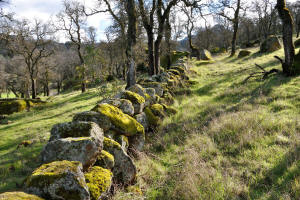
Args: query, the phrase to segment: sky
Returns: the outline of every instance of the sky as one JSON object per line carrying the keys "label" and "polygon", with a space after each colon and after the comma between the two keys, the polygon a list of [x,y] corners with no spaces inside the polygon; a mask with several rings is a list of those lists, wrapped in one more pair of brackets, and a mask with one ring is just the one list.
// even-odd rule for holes
{"label": "sky", "polygon": [[[5,10],[14,12],[17,18],[25,18],[31,20],[36,18],[46,22],[51,16],[55,17],[55,16],[62,8],[62,0],[11,0],[11,3],[4,8]],[[87,22],[88,26],[92,26],[96,28],[97,32],[97,40],[105,40],[106,38],[104,32],[107,27],[112,23],[110,15],[107,13],[102,13],[89,17]],[[96,0],[79,0],[88,7],[93,7]],[[60,42],[65,42],[66,38],[61,35],[60,38]],[[298,0],[287,0],[287,2],[295,2]],[[276,1],[277,0],[273,0],[275,4]]]}
{"label": "sky", "polygon": [[[55,17],[56,14],[61,10],[62,10],[63,6],[62,0],[11,0],[9,5],[7,5],[3,8],[7,11],[15,13],[15,17],[20,19],[23,18],[31,20],[35,19],[39,19],[45,22],[51,17]],[[105,40],[105,36],[104,32],[107,27],[112,23],[110,15],[102,13],[92,16],[88,17],[87,24],[88,22],[88,26],[92,26],[96,28],[97,32],[97,40]],[[92,7],[97,0],[79,0],[83,3],[88,7]],[[66,40],[65,36],[59,35],[59,42],[65,42]]]}

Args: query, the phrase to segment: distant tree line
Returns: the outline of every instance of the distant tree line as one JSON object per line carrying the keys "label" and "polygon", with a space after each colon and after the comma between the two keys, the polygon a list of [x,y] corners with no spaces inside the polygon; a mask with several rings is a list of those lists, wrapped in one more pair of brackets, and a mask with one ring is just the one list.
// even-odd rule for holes
{"label": "distant tree line", "polygon": [[[253,47],[271,35],[281,35],[286,21],[279,8],[282,2],[275,2],[271,0],[256,0],[250,4],[245,0],[128,0],[124,1],[112,0],[94,0],[96,6],[92,8],[87,8],[77,0],[64,0],[63,8],[51,22],[31,21],[24,19],[18,20],[10,13],[5,13],[1,8],[0,23],[0,94],[10,92],[17,97],[34,98],[42,94],[49,96],[52,90],[59,94],[64,90],[79,89],[84,93],[88,87],[96,86],[109,79],[117,78],[127,80],[127,88],[136,83],[137,73],[147,73],[151,76],[161,73],[161,58],[164,57],[167,62],[166,69],[171,65],[172,52],[176,50],[188,50],[192,57],[200,58],[199,51],[203,49],[207,49],[214,53],[230,52],[231,57],[235,55],[237,48]],[[107,13],[111,16],[112,24],[105,30],[106,39],[102,41],[97,41],[96,28],[87,26],[87,18],[98,13]],[[286,4],[284,0],[284,8],[288,8],[292,19],[290,29],[283,31],[295,33],[299,36],[300,26],[300,3]],[[57,42],[56,32],[64,33],[69,41],[64,44]],[[8,1],[0,0],[0,6]],[[284,61],[289,65],[288,61]]]}

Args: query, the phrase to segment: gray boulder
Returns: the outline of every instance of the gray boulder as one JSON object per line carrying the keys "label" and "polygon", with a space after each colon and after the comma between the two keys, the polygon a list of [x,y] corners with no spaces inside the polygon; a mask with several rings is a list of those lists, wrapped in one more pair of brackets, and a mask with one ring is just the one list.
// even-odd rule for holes
{"label": "gray boulder", "polygon": [[66,160],[73,161],[80,161],[82,164],[85,171],[89,169],[89,167],[93,166],[96,161],[97,157],[100,153],[102,149],[102,143],[100,143],[92,137],[79,137],[77,138],[65,138],[54,140],[48,143],[44,148],[41,154],[43,164],[44,163],[49,163],[49,162]]}
{"label": "gray boulder", "polygon": [[124,113],[129,115],[132,116],[134,115],[134,108],[130,100],[124,99],[113,98],[111,99],[106,99],[102,100],[99,102],[98,102],[99,104],[106,103],[110,104],[118,108],[124,112]]}
{"label": "gray boulder", "polygon": [[261,43],[260,48],[260,52],[263,53],[268,53],[276,51],[280,49],[281,49],[281,45],[278,37],[277,37],[273,35],[274,36],[269,36],[266,40]]}
{"label": "gray boulder", "polygon": [[87,185],[85,181],[84,173],[82,171],[82,163],[75,161],[56,161],[48,164],[44,164],[38,168],[26,179],[25,184],[25,191],[29,193],[35,194],[42,197],[46,199],[63,200],[68,200],[72,199],[81,200],[90,200],[90,196],[89,191]]}
{"label": "gray boulder", "polygon": [[92,111],[87,111],[85,112],[77,113],[73,118],[73,122],[83,121],[88,122],[94,122],[99,126],[105,131],[109,130],[113,125],[110,119],[103,115],[98,112]]}

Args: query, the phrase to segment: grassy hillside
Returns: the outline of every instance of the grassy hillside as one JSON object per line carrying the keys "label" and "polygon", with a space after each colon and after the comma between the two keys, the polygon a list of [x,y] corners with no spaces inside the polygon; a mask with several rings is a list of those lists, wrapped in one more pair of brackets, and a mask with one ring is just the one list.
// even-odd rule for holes
{"label": "grassy hillside", "polygon": [[[212,64],[195,63],[194,69],[199,73],[194,78],[198,83],[192,88],[191,94],[179,96],[176,100],[175,106],[180,112],[169,119],[165,120],[164,125],[155,135],[151,136],[145,151],[137,162],[139,171],[138,178],[138,185],[143,191],[147,199],[215,199],[300,199],[300,148],[299,144],[300,128],[300,77],[287,78],[280,75],[273,75],[265,80],[257,79],[250,79],[247,83],[242,83],[248,74],[259,69],[254,67],[254,63],[260,64],[267,69],[276,68],[281,69],[279,62],[274,59],[273,55],[283,55],[283,50],[270,54],[261,54],[255,53],[250,57],[242,59],[222,57],[216,58],[216,62]],[[115,199],[141,199],[138,195],[118,192]],[[251,50],[257,53],[257,48]]]}
{"label": "grassy hillside", "polygon": [[[100,94],[106,96],[112,95],[124,85],[116,82],[105,86],[101,86],[102,89],[91,89],[82,95],[81,92],[72,92],[49,98],[50,103],[45,106],[35,108],[28,112],[16,113],[8,117],[8,120],[12,121],[12,123],[8,125],[0,125],[0,193],[9,190],[16,190],[16,183],[21,184],[25,177],[29,175],[34,169],[40,165],[40,159],[39,154],[49,138],[51,128],[54,124],[71,121],[75,113],[89,110],[94,107],[97,101],[101,100]],[[18,145],[27,140],[33,141],[32,145],[27,147],[21,146],[18,149]]]}
{"label": "grassy hillside", "polygon": [[[265,80],[253,79],[243,83],[248,74],[259,69],[254,67],[254,62],[268,69],[275,68],[280,69],[280,63],[273,58],[274,55],[283,55],[283,49],[272,54],[262,54],[254,53],[249,57],[240,59],[221,56],[216,58],[214,63],[193,62],[193,69],[198,73],[191,78],[197,82],[190,90],[182,89],[178,93],[183,94],[177,97],[174,105],[179,111],[176,115],[166,119],[163,126],[155,133],[149,136],[145,150],[136,161],[138,172],[137,186],[142,189],[143,197],[134,188],[126,193],[119,191],[115,194],[114,199],[171,199],[300,199],[300,148],[298,140],[300,135],[300,77],[287,78],[280,75],[273,75]],[[53,97],[47,106],[38,108],[28,112],[13,114],[8,118],[14,123],[7,125],[0,125],[0,192],[16,189],[16,182],[20,183],[39,163],[39,153],[49,137],[49,132],[53,124],[70,121],[73,115],[78,112],[88,110],[94,106],[100,99],[98,90],[94,89],[84,94],[75,92]],[[23,140],[33,140],[34,144],[29,147],[16,148]],[[109,95],[120,89],[112,85],[105,89]],[[251,50],[257,53],[257,48]]]}

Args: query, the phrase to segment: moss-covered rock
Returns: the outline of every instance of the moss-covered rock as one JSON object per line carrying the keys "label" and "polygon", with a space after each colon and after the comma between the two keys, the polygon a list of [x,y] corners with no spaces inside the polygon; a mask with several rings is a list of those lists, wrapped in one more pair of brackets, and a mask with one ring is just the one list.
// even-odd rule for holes
{"label": "moss-covered rock", "polygon": [[86,200],[90,199],[90,195],[86,184],[84,175],[82,171],[82,163],[75,161],[56,161],[51,163],[42,165],[38,168],[26,179],[25,184],[25,188],[26,192],[38,195],[46,199],[77,200]]}
{"label": "moss-covered rock", "polygon": [[152,112],[155,116],[157,116],[161,118],[164,118],[165,116],[164,111],[164,107],[160,104],[154,104],[150,106],[150,108]]}
{"label": "moss-covered rock", "polygon": [[158,96],[162,96],[163,94],[163,90],[164,92],[163,88],[162,83],[156,82],[142,82],[141,85],[145,88],[151,88],[155,89],[156,93]]}
{"label": "moss-covered rock", "polygon": [[266,53],[266,52],[268,53],[276,51],[280,49],[281,49],[281,45],[278,37],[277,37],[273,35],[271,36],[269,36],[266,40],[261,43],[260,48],[260,52],[262,53]]}
{"label": "moss-covered rock", "polygon": [[157,116],[154,115],[152,111],[149,107],[146,107],[144,110],[144,112],[146,115],[149,126],[149,128],[156,129],[156,127],[160,126],[161,124],[161,119]]}
{"label": "moss-covered rock", "polygon": [[185,69],[183,68],[185,67],[179,66],[172,66],[171,69],[174,69],[178,71],[183,74],[186,74],[187,73]]}
{"label": "moss-covered rock", "polygon": [[99,155],[98,155],[96,163],[93,165],[98,166],[108,169],[112,169],[113,168],[115,163],[113,155],[112,155],[106,151],[104,150],[103,149]]}
{"label": "moss-covered rock", "polygon": [[110,170],[101,168],[102,167],[96,166],[95,166],[88,172],[84,174],[85,178],[90,194],[91,200],[99,200],[103,198],[108,196],[112,183],[112,174]]}
{"label": "moss-covered rock", "polygon": [[107,116],[102,114],[98,112],[92,111],[88,111],[84,112],[78,113],[73,117],[73,121],[75,122],[80,121],[95,122],[99,126],[105,131],[109,130],[113,125],[111,121]]}
{"label": "moss-covered rock", "polygon": [[166,71],[168,72],[175,75],[181,75],[181,74],[178,70],[174,69],[171,69]]}
{"label": "moss-covered rock", "polygon": [[110,104],[118,108],[124,112],[124,113],[129,115],[132,116],[134,115],[134,109],[133,105],[130,100],[126,99],[115,98],[112,98],[108,99],[104,99],[97,103],[101,104],[104,103]]}
{"label": "moss-covered rock", "polygon": [[179,111],[178,110],[169,106],[165,104],[162,104],[163,107],[165,112],[168,116],[175,114]]}
{"label": "moss-covered rock", "polygon": [[[121,110],[114,106],[107,104],[99,104],[91,110],[97,112],[102,115],[103,118],[106,118],[106,122],[108,120],[115,126],[111,127],[111,128],[118,131],[118,133],[128,136],[132,136],[136,134],[140,134],[144,135],[144,127],[133,118],[132,117],[128,115],[123,113]],[[101,121],[99,125],[101,128]]]}
{"label": "moss-covered rock", "polygon": [[134,116],[137,121],[141,124],[142,124],[146,132],[148,130],[149,126],[146,114],[143,112]]}
{"label": "moss-covered rock", "polygon": [[92,137],[79,137],[77,138],[65,138],[54,140],[48,143],[44,148],[41,154],[42,160],[43,163],[47,163],[59,160],[80,161],[82,164],[85,171],[92,166],[96,161],[97,157],[100,153],[102,149],[102,142],[100,143]]}
{"label": "moss-covered rock", "polygon": [[115,165],[113,169],[114,178],[117,183],[119,183],[127,185],[131,184],[135,179],[136,177],[136,168],[132,160],[127,154],[121,146],[120,144],[113,140],[106,137],[104,137],[104,143],[103,141],[104,146],[104,150],[108,152],[114,156],[115,161]]}
{"label": "moss-covered rock", "polygon": [[72,137],[76,138],[79,137],[90,137],[94,138],[95,142],[98,143],[101,148],[102,146],[104,134],[103,131],[96,123],[92,122],[79,121],[75,121],[75,122],[62,123],[54,125],[51,130],[51,135],[49,141],[53,141],[58,139]]}
{"label": "moss-covered rock", "polygon": [[165,92],[163,96],[163,97],[165,104],[166,104],[170,105],[174,103],[175,101],[173,97],[170,92]]}
{"label": "moss-covered rock", "polygon": [[144,88],[140,85],[138,84],[136,84],[132,86],[127,89],[129,91],[136,93],[144,98],[145,98],[145,94],[146,92]]}
{"label": "moss-covered rock", "polygon": [[211,54],[208,50],[204,49],[203,49],[201,50],[200,51],[200,59],[203,60],[212,60],[212,58]]}
{"label": "moss-covered rock", "polygon": [[0,114],[8,114],[8,115],[13,113],[15,112],[19,112],[24,111],[27,107],[26,101],[24,100],[15,100],[7,101],[9,100],[3,101],[1,99],[0,104]]}
{"label": "moss-covered rock", "polygon": [[300,39],[297,39],[294,43],[295,47],[298,47],[296,48],[300,47]]}
{"label": "moss-covered rock", "polygon": [[240,50],[238,57],[239,58],[243,58],[248,56],[251,55],[252,52],[248,50]]}
{"label": "moss-covered rock", "polygon": [[127,152],[129,146],[129,142],[128,137],[117,132],[112,130],[105,132],[105,137],[107,137],[119,143],[124,150],[125,151]]}
{"label": "moss-covered rock", "polygon": [[[189,52],[177,51],[172,51],[171,54],[170,58],[171,60],[171,64],[176,63],[179,59],[189,55]],[[166,56],[162,56],[160,62],[162,67],[166,68],[168,63],[167,61],[168,61]]]}
{"label": "moss-covered rock", "polygon": [[39,197],[35,195],[29,194],[22,192],[8,192],[0,194],[0,200],[44,200],[44,199]]}
{"label": "moss-covered rock", "polygon": [[121,92],[120,94],[116,95],[116,97],[118,97],[129,100],[133,104],[134,110],[134,114],[136,114],[142,112],[143,109],[145,105],[145,99],[146,98],[142,97],[145,96],[143,92],[143,95],[143,96],[140,95],[137,93],[126,90],[126,91]]}

